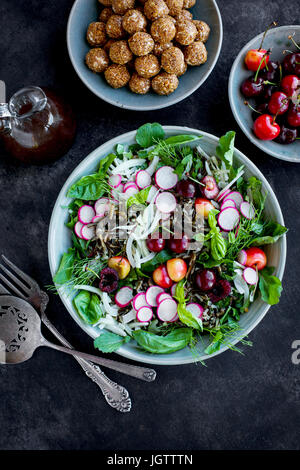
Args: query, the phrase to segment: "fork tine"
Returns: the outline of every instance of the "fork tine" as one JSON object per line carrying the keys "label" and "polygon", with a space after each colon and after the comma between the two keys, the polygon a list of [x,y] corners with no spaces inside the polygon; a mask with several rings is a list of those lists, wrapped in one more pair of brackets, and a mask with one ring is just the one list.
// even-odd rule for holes
{"label": "fork tine", "polygon": [[10,295],[10,293],[1,283],[0,285],[0,294],[3,295]]}
{"label": "fork tine", "polygon": [[5,262],[14,272],[18,274],[18,276],[26,282],[27,282],[29,286],[39,289],[37,282],[19,268],[13,263],[5,256],[2,254],[1,256],[2,258]]}
{"label": "fork tine", "polygon": [[0,264],[0,267],[9,278],[19,287],[28,295],[29,295],[30,291],[30,289],[19,279],[4,266],[5,265]]}
{"label": "fork tine", "polygon": [[26,299],[25,295],[21,292],[8,280],[0,273],[0,278],[6,286],[8,286],[10,289],[12,291],[18,296],[24,299]]}

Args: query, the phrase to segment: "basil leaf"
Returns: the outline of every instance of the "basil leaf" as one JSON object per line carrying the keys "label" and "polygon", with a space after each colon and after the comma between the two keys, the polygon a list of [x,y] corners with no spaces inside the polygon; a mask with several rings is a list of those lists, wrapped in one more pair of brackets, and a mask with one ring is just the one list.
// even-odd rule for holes
{"label": "basil leaf", "polygon": [[98,172],[99,176],[100,175],[104,178],[107,176],[107,172],[113,161],[115,160],[116,156],[116,155],[111,153],[111,154],[108,155],[100,160]]}
{"label": "basil leaf", "polygon": [[173,146],[185,144],[199,139],[203,137],[200,134],[199,136],[190,134],[184,135],[186,134],[184,134],[180,135],[172,136],[164,140],[164,142],[168,145]]}
{"label": "basil leaf", "polygon": [[282,290],[282,285],[280,280],[275,276],[271,274],[274,272],[275,267],[267,267],[259,272],[259,286],[261,294],[263,300],[270,305],[276,305],[279,301]]}
{"label": "basil leaf", "polygon": [[229,131],[223,136],[219,139],[219,143],[216,149],[216,153],[219,158],[223,161],[224,161],[227,167],[230,168],[233,166],[233,157],[234,149],[235,135],[236,135],[234,131]]}
{"label": "basil leaf", "polygon": [[53,281],[57,284],[61,285],[69,281],[72,277],[73,268],[75,259],[75,249],[73,248],[69,248],[68,252],[64,253],[61,260],[58,270],[53,279]]}
{"label": "basil leaf", "polygon": [[179,318],[181,322],[192,328],[199,330],[202,330],[202,323],[201,319],[198,319],[193,316],[186,308],[186,301],[185,297],[184,286],[185,283],[182,279],[177,285],[175,291],[175,298],[178,302],[178,310],[177,308]]}
{"label": "basil leaf", "polygon": [[130,197],[127,201],[127,208],[128,208],[135,204],[137,205],[141,204],[145,204],[147,200],[151,187],[150,186],[148,187],[143,189],[138,193],[135,195]]}
{"label": "basil leaf", "polygon": [[154,269],[160,265],[164,263],[173,257],[167,250],[162,250],[162,251],[156,254],[153,259],[143,264],[141,268],[143,272],[153,272]]}
{"label": "basil leaf", "polygon": [[160,336],[143,330],[138,330],[133,332],[133,336],[136,341],[141,348],[149,352],[156,354],[169,354],[182,349],[191,343],[193,336],[192,329],[188,328],[178,328],[164,336]]}
{"label": "basil leaf", "polygon": [[70,198],[78,198],[86,201],[89,200],[96,200],[103,196],[103,195],[107,193],[107,188],[108,186],[102,175],[98,174],[94,174],[85,176],[71,186],[67,194]]}
{"label": "basil leaf", "polygon": [[123,337],[114,333],[107,331],[103,331],[100,336],[95,339],[94,342],[94,347],[100,350],[101,352],[106,353],[110,353],[115,351],[119,349],[122,345],[127,343],[131,340],[129,336]]}
{"label": "basil leaf", "polygon": [[83,321],[88,324],[94,324],[103,316],[103,312],[101,307],[101,303],[99,297],[95,294],[82,290],[76,296],[73,300],[74,305],[78,314]]}
{"label": "basil leaf", "polygon": [[163,139],[164,137],[164,131],[162,127],[159,123],[147,123],[142,126],[137,130],[136,137],[136,142],[143,148],[147,148],[151,146],[157,142],[159,140]]}
{"label": "basil leaf", "polygon": [[219,232],[214,232],[212,237],[211,240],[211,254],[214,260],[220,261],[221,260],[226,257],[227,248],[227,244],[226,239],[222,236],[220,232],[218,231]]}

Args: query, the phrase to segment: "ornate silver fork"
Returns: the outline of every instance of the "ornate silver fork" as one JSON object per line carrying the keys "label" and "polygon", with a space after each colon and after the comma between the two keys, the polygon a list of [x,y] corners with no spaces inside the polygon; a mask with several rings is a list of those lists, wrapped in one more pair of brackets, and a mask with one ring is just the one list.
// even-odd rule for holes
{"label": "ornate silver fork", "polygon": [[[47,317],[45,312],[49,299],[48,295],[42,291],[36,281],[22,271],[2,254],[2,257],[6,264],[15,273],[20,277],[18,278],[1,263],[0,267],[2,270],[14,283],[13,285],[4,275],[0,273],[0,278],[6,287],[0,284],[0,293],[5,294],[11,294],[7,288],[15,294],[28,302],[40,311],[42,321],[60,342],[67,347],[73,349],[72,345],[61,335]],[[130,411],[131,407],[131,401],[127,390],[123,387],[110,380],[101,370],[99,367],[88,361],[75,357],[88,377],[99,386],[108,404],[119,411],[124,412]],[[103,359],[104,365],[108,367],[111,365],[118,365],[118,370],[126,374],[132,375],[132,369],[134,366]],[[137,371],[143,372],[137,377],[149,381],[154,380],[156,375],[155,370],[138,367]]]}

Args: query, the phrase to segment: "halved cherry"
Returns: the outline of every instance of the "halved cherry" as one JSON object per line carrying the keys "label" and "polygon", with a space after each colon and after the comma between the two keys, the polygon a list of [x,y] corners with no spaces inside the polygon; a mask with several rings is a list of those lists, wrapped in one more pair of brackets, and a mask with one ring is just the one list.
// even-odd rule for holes
{"label": "halved cherry", "polygon": [[201,181],[201,191],[202,195],[208,199],[214,199],[219,193],[219,189],[217,184],[213,176],[206,175]]}

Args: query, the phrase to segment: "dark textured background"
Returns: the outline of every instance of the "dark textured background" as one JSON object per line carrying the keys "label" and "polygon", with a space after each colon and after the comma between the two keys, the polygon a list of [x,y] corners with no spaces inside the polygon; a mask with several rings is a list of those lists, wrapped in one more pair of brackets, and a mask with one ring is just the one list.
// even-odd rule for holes
{"label": "dark textured background", "polygon": [[[43,284],[51,283],[47,257],[47,232],[52,209],[60,189],[68,175],[89,152],[107,140],[150,121],[195,127],[219,136],[229,129],[237,130],[237,147],[255,162],[267,178],[277,194],[288,228],[288,258],[281,304],[271,309],[266,317],[250,336],[255,346],[246,350],[244,356],[229,351],[209,361],[206,367],[191,365],[171,367],[157,367],[158,380],[150,385],[113,372],[107,374],[128,388],[133,401],[131,414],[120,415],[107,405],[96,386],[86,379],[73,358],[41,348],[30,362],[14,367],[0,366],[0,449],[295,449],[299,449],[300,409],[300,367],[291,363],[291,341],[300,338],[299,244],[300,212],[299,166],[270,158],[251,145],[238,128],[230,111],[227,95],[227,81],[232,62],[243,45],[274,19],[278,19],[280,25],[291,24],[299,23],[299,0],[267,2],[263,0],[218,0],[224,26],[224,42],[220,58],[212,74],[203,86],[189,98],[173,107],[155,112],[136,113],[113,107],[98,99],[85,88],[72,69],[67,54],[65,40],[66,23],[73,0],[0,0],[0,78],[6,81],[9,95],[25,85],[54,85],[72,103],[78,118],[78,134],[74,146],[64,158],[50,166],[39,167],[19,165],[1,153],[0,168],[0,209],[1,219],[0,250]],[[64,308],[58,297],[52,295],[48,315],[62,332],[76,347],[92,351],[92,342],[76,325]]]}

